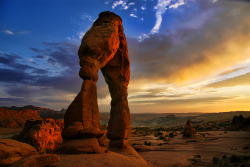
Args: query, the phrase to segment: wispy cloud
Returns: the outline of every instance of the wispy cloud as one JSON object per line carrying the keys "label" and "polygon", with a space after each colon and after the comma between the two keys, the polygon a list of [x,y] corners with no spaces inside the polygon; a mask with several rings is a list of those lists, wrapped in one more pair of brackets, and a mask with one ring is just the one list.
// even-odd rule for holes
{"label": "wispy cloud", "polygon": [[9,30],[3,30],[4,33],[10,35],[14,35],[14,32],[13,32]]}
{"label": "wispy cloud", "polygon": [[30,31],[25,30],[21,31],[16,31],[16,32],[9,30],[3,30],[2,32],[9,35],[22,34],[29,34],[32,32]]}
{"label": "wispy cloud", "polygon": [[122,0],[118,0],[120,1],[115,1],[112,6],[112,9],[114,9],[118,6],[121,6],[121,9],[126,10],[131,6],[135,5],[135,3],[134,2],[130,2],[128,5],[127,2]]}
{"label": "wispy cloud", "polygon": [[178,2],[174,4],[169,6],[169,8],[178,8],[180,6],[185,4],[184,1],[185,0],[179,0]]}
{"label": "wispy cloud", "polygon": [[32,32],[30,31],[19,31],[15,33],[19,34],[30,34]]}
{"label": "wispy cloud", "polygon": [[131,12],[130,17],[138,18],[138,16],[133,13],[132,14]]}
{"label": "wispy cloud", "polygon": [[146,10],[146,7],[145,6],[141,6],[142,11],[143,10]]}
{"label": "wispy cloud", "polygon": [[185,4],[184,1],[185,0],[179,0],[177,3],[170,5],[172,1],[170,0],[158,0],[157,5],[153,8],[156,9],[156,15],[155,13],[156,18],[156,22],[154,26],[150,32],[150,34],[154,34],[158,33],[162,23],[162,15],[167,11],[165,10],[173,8],[175,9],[179,7],[180,6]]}
{"label": "wispy cloud", "polygon": [[83,20],[86,20],[92,22],[96,21],[92,18],[93,17],[87,14],[88,13],[83,13],[81,16],[82,21]]}
{"label": "wispy cloud", "polygon": [[151,31],[151,35],[152,34],[158,33],[162,22],[162,16],[165,12],[167,10],[166,6],[170,4],[171,0],[158,0],[158,2],[156,6],[153,8],[157,10],[155,15],[156,17],[156,21],[155,25]]}

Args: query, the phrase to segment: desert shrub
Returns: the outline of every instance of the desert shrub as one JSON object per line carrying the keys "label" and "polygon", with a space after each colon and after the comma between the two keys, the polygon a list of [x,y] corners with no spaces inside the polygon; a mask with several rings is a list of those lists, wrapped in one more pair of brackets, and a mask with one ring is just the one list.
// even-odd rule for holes
{"label": "desert shrub", "polygon": [[233,163],[240,162],[241,160],[241,158],[235,155],[232,155],[230,158],[230,162]]}
{"label": "desert shrub", "polygon": [[247,150],[250,148],[247,146],[246,146],[242,149]]}
{"label": "desert shrub", "polygon": [[170,134],[169,132],[169,137],[171,138],[175,138],[173,137],[175,136],[173,132],[171,132]]}
{"label": "desert shrub", "polygon": [[225,155],[222,156],[223,159],[227,159],[227,156]]}
{"label": "desert shrub", "polygon": [[157,132],[159,133],[156,135],[160,136],[164,134],[162,132]]}
{"label": "desert shrub", "polygon": [[159,136],[160,141],[161,140],[164,140],[166,138],[163,136]]}
{"label": "desert shrub", "polygon": [[213,160],[212,160],[214,164],[218,163],[219,162],[219,158],[217,157],[213,157]]}
{"label": "desert shrub", "polygon": [[201,155],[195,155],[192,157],[197,158],[201,158]]}
{"label": "desert shrub", "polygon": [[162,146],[164,144],[160,143],[159,142],[158,146]]}
{"label": "desert shrub", "polygon": [[145,141],[144,144],[144,145],[151,146],[151,142],[149,142]]}

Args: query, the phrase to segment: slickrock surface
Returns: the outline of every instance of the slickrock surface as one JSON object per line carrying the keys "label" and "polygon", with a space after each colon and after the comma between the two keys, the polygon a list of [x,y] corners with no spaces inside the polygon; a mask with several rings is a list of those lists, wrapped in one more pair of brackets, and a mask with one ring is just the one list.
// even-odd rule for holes
{"label": "slickrock surface", "polygon": [[51,153],[61,145],[63,141],[62,138],[61,134],[63,126],[63,121],[59,120],[47,119],[43,120],[28,120],[26,123],[24,128],[17,137],[17,140],[27,143],[31,145],[36,148],[39,153]]}
{"label": "slickrock surface", "polygon": [[0,166],[5,166],[13,164],[15,162],[16,162],[21,159],[32,155],[38,155],[38,153],[36,149],[28,144],[22,143],[14,140],[8,139],[0,139]]}
{"label": "slickrock surface", "polygon": [[51,167],[67,167],[71,166],[76,167],[150,167],[150,165],[146,163],[146,161],[140,157],[140,156],[132,147],[125,149],[119,149],[111,151],[108,151],[108,153],[102,154],[60,154],[60,161],[49,166]]}

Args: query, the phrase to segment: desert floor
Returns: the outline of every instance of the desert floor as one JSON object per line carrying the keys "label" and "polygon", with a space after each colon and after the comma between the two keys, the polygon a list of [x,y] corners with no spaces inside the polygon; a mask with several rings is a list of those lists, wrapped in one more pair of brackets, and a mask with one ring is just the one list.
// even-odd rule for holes
{"label": "desert floor", "polygon": [[[192,138],[185,138],[179,133],[174,138],[170,138],[169,141],[165,141],[161,140],[153,135],[145,136],[132,135],[130,139],[130,143],[148,163],[158,167],[175,166],[227,166],[235,165],[237,166],[243,164],[246,166],[250,166],[249,155],[250,157],[250,132],[240,131],[210,131],[206,132],[202,132],[206,135]],[[151,142],[151,146],[147,146],[142,143],[146,142],[144,141]]]}
{"label": "desert floor", "polygon": [[[148,135],[142,134],[131,134],[129,139],[129,143],[150,166],[161,167],[168,167],[201,166],[239,166],[243,165],[248,167],[250,164],[250,132],[242,131],[208,131],[206,132],[202,132],[203,135],[199,135],[198,137],[188,138],[184,138],[180,132],[175,134],[173,138],[166,137],[163,139],[159,139],[159,136],[156,137],[153,133]],[[0,128],[0,138],[6,138],[21,131],[21,129]],[[163,132],[163,136],[168,136],[167,132]],[[145,141],[151,144],[149,145],[145,145]]]}

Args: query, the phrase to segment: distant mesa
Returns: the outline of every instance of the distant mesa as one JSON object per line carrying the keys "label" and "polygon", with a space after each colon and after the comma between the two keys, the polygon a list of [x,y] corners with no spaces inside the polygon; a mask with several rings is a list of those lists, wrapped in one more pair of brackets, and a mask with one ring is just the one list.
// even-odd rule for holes
{"label": "distant mesa", "polygon": [[0,127],[11,128],[20,128],[24,127],[26,121],[30,119],[38,120],[42,119],[39,114],[38,111],[30,109],[23,109],[15,110],[4,107],[1,107],[0,110]]}
{"label": "distant mesa", "polygon": [[193,128],[191,121],[192,120],[188,120],[185,127],[184,126],[183,135],[185,137],[192,137],[197,135],[197,131]]}

